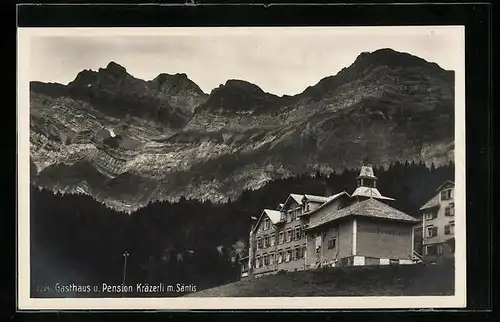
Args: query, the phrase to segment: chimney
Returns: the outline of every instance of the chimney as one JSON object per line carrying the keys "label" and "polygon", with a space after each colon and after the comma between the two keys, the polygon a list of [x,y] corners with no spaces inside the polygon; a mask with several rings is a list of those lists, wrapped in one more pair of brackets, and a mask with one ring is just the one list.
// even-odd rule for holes
{"label": "chimney", "polygon": [[325,197],[329,197],[333,195],[333,192],[330,186],[326,185],[325,190]]}

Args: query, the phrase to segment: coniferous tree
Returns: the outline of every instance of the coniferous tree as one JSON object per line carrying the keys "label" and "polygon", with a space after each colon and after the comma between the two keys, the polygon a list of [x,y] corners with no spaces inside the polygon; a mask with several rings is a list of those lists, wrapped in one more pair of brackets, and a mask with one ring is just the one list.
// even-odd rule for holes
{"label": "coniferous tree", "polygon": [[[273,181],[256,191],[245,190],[239,197],[224,204],[215,204],[209,201],[188,200],[184,198],[174,203],[163,201],[154,202],[130,215],[120,213],[101,204],[89,196],[56,193],[43,189],[33,188],[31,192],[31,237],[32,275],[33,281],[48,284],[58,282],[63,278],[76,283],[121,283],[123,266],[123,251],[128,250],[130,254],[127,272],[127,281],[140,282],[147,278],[168,283],[182,279],[186,282],[194,281],[202,287],[209,287],[236,280],[239,276],[239,267],[232,261],[230,252],[224,253],[226,257],[218,257],[217,247],[221,245],[228,249],[239,239],[248,244],[248,232],[252,223],[251,216],[259,216],[263,208],[275,209],[278,203],[283,202],[290,192],[314,194],[324,194],[327,186],[334,193],[344,190],[351,194],[356,187],[356,179],[360,169],[346,169],[341,172],[317,176],[300,176]],[[387,168],[375,166],[375,175],[379,178],[377,186],[382,194],[395,198],[395,207],[411,215],[418,215],[418,208],[436,194],[436,188],[446,180],[454,180],[454,163],[435,168],[433,164],[428,168],[420,161],[389,164]],[[142,268],[151,256],[154,260],[149,271]],[[51,263],[49,268],[43,263]]]}

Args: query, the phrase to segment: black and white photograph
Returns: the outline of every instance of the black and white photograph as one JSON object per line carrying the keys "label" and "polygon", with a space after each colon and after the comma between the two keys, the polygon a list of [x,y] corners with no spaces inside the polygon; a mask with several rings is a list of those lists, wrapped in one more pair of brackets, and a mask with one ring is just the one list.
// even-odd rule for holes
{"label": "black and white photograph", "polygon": [[465,67],[464,28],[459,26],[398,26],[386,27],[41,28],[18,28],[18,178],[19,212],[19,302],[30,308],[140,308],[176,309],[465,307],[466,260],[465,219]]}

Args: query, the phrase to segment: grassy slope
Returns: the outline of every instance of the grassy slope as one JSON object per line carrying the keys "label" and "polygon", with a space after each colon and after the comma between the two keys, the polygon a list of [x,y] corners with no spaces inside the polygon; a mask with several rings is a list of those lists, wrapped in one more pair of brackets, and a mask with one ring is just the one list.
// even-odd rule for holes
{"label": "grassy slope", "polygon": [[308,271],[294,272],[267,276],[257,279],[240,281],[205,290],[187,295],[193,297],[261,297],[284,296],[415,296],[454,295],[454,266],[449,264],[440,266],[418,264],[416,265],[381,266],[341,268],[328,268]]}

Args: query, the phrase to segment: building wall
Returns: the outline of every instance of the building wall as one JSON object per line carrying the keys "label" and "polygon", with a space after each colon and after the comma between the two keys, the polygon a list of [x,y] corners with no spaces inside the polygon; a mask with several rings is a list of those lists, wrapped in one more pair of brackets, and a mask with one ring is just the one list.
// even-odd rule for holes
{"label": "building wall", "polygon": [[318,222],[325,216],[337,211],[339,208],[342,198],[340,198],[323,207],[316,212],[310,215],[309,216],[309,226],[313,226]]}
{"label": "building wall", "polygon": [[[451,188],[452,192],[452,198],[449,200],[441,200],[441,191],[438,192],[439,200],[439,207],[430,209],[423,210],[423,245],[442,243],[454,237],[454,233],[445,234],[445,226],[451,223],[454,223],[454,215],[450,216],[445,216],[446,208],[454,204],[454,187],[453,186],[449,187],[445,187],[444,190]],[[437,235],[432,237],[428,237],[427,232],[427,228],[431,226],[437,228]],[[430,219],[426,219],[426,213],[437,213],[436,218]],[[452,213],[454,213],[454,209],[452,209]]]}
{"label": "building wall", "polygon": [[380,265],[380,258],[370,257],[365,257],[365,265],[369,266],[372,265]]}
{"label": "building wall", "polygon": [[425,255],[424,257],[426,261],[435,262],[439,262],[445,259],[453,258],[454,256],[454,252],[451,247],[449,243],[443,242],[445,243],[432,244],[432,246],[436,247],[436,253],[431,255]]}
{"label": "building wall", "polygon": [[[353,246],[353,222],[352,218],[347,220],[339,221],[334,223],[321,226],[307,233],[307,257],[306,262],[308,267],[315,266],[320,263],[330,263],[336,259],[338,264],[341,258],[352,256]],[[329,249],[329,240],[335,239],[334,247]],[[320,246],[318,253],[317,246]]]}
{"label": "building wall", "polygon": [[414,227],[414,251],[421,255],[423,254],[423,231],[422,226],[420,223],[418,226]]}
{"label": "building wall", "polygon": [[307,203],[305,205],[305,209],[306,213],[307,211],[311,211],[317,208],[321,205],[321,203],[313,201],[307,201]]}
{"label": "building wall", "polygon": [[423,224],[422,226],[423,218],[421,213],[417,215],[416,219],[420,222],[413,227],[414,233],[414,251],[419,254],[423,256]]}
{"label": "building wall", "polygon": [[270,238],[272,233],[276,233],[276,226],[270,224],[269,229],[264,229],[264,220],[268,217],[264,215],[264,218],[260,221],[258,226],[254,232],[253,238],[254,250],[252,253],[253,255],[252,266],[252,270],[254,275],[264,273],[273,270],[273,267],[266,266],[265,267],[263,261],[259,267],[256,267],[256,262],[260,257],[261,259],[264,254],[268,254],[273,247],[258,247],[258,240],[263,239],[266,235]]}
{"label": "building wall", "polygon": [[412,232],[413,224],[402,223],[385,220],[378,220],[358,217],[357,222],[356,255],[378,258],[399,259],[412,259]]}
{"label": "building wall", "polygon": [[[304,255],[304,250],[306,246],[306,240],[304,232],[303,234],[304,224],[304,220],[298,220],[293,222],[284,224],[278,231],[278,237],[280,232],[284,232],[284,239],[283,243],[278,243],[275,248],[275,254],[279,255],[280,251],[283,253],[283,259],[281,263],[276,263],[276,270],[286,270],[291,271],[304,269],[305,262]],[[298,248],[300,249],[299,258],[294,257],[294,254],[291,255],[290,261],[286,261],[286,253],[289,249],[293,252]],[[287,242],[286,234],[288,229],[292,229],[292,240]],[[300,238],[297,239],[295,228],[301,227]]]}
{"label": "building wall", "polygon": [[[298,270],[303,270],[305,266],[304,251],[306,247],[306,240],[304,232],[303,234],[305,220],[297,216],[294,220],[288,222],[285,215],[285,222],[271,227],[271,229],[263,230],[263,221],[259,224],[259,228],[256,230],[254,238],[256,242],[259,237],[262,238],[267,235],[270,237],[272,233],[275,233],[275,242],[273,246],[260,248],[255,250],[255,255],[253,263],[253,275],[261,275],[281,270],[293,271]],[[269,265],[265,265],[263,260],[261,260],[261,266],[256,267],[255,262],[257,259],[270,254],[274,254],[274,259],[270,261]],[[290,209],[296,209],[298,212],[300,205],[293,201],[290,201],[286,208],[282,210],[284,214]],[[287,232],[290,228],[292,232],[292,239],[287,242]],[[292,252],[289,262],[286,260],[288,249]],[[280,251],[282,252],[282,262],[278,264],[278,259]],[[300,226],[300,235],[298,239],[295,229]],[[300,249],[298,259],[293,252],[298,248]],[[284,234],[283,242],[280,244],[280,231]],[[302,207],[299,212],[303,212]]]}

